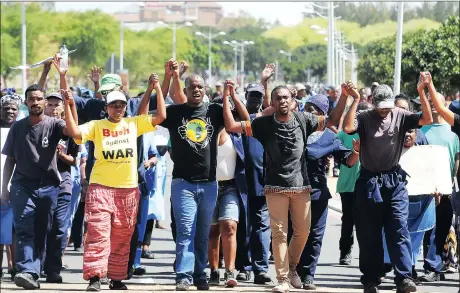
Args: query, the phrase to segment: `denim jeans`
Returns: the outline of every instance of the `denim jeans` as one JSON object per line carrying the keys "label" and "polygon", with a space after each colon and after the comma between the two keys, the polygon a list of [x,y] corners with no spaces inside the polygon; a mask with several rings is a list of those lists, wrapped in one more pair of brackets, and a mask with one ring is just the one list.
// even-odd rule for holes
{"label": "denim jeans", "polygon": [[16,181],[11,184],[10,193],[13,210],[13,215],[16,238],[16,251],[15,255],[16,267],[19,273],[26,273],[33,274],[37,280],[41,270],[41,263],[45,254],[47,233],[51,230],[53,219],[53,214],[56,207],[57,199],[59,192],[59,185],[53,186],[40,181],[20,182]]}
{"label": "denim jeans", "polygon": [[269,214],[265,196],[249,197],[249,206],[251,229],[250,244],[250,248],[252,264],[253,273],[268,272],[269,266],[269,252],[271,235]]}
{"label": "denim jeans", "polygon": [[217,198],[218,191],[217,182],[191,182],[178,178],[174,178],[171,184],[171,200],[176,226],[176,282],[186,279],[189,283],[206,281],[206,275],[205,270],[208,260],[208,256],[207,251],[211,221]]}

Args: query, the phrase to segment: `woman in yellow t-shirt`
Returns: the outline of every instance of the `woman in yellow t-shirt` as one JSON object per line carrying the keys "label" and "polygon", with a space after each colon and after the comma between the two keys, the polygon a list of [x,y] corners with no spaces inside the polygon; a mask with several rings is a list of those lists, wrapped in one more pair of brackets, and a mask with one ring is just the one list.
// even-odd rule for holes
{"label": "woman in yellow t-shirt", "polygon": [[121,281],[127,278],[127,272],[130,242],[136,221],[139,200],[138,179],[137,137],[152,130],[166,118],[166,108],[159,81],[158,75],[152,74],[149,80],[149,85],[138,110],[138,114],[146,114],[152,90],[157,92],[157,116],[146,115],[124,118],[127,107],[127,101],[125,95],[119,91],[113,91],[106,96],[106,111],[108,115],[107,119],[93,121],[77,126],[71,115],[71,107],[75,107],[70,91],[65,91],[65,101],[66,123],[70,134],[78,144],[83,144],[90,140],[94,143],[96,161],[91,176],[85,204],[85,215],[87,223],[87,234],[84,245],[83,278],[90,281],[87,291],[100,291],[100,278],[106,276],[111,280],[109,289],[118,290],[128,289]]}

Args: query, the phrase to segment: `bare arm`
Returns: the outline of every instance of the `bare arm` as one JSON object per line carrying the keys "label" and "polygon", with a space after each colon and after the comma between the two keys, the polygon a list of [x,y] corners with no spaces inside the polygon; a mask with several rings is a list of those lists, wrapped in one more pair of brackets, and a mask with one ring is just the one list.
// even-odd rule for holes
{"label": "bare arm", "polygon": [[76,113],[76,109],[71,109],[76,107],[71,93],[70,90],[67,90],[63,92],[64,98],[64,106],[65,118],[66,126],[64,129],[64,133],[66,136],[70,136],[75,139],[81,140],[82,138],[82,134],[78,127],[76,122],[71,113],[75,111]]}
{"label": "bare arm", "polygon": [[96,95],[96,98],[102,100],[103,98],[102,94],[98,92],[100,87],[100,81],[102,73],[102,69],[100,67],[94,66],[91,70],[90,74],[88,74],[88,76],[92,81],[94,85],[94,91]]}
{"label": "bare arm", "polygon": [[224,118],[225,128],[227,132],[239,133],[243,133],[243,129],[242,124],[241,122],[236,122],[233,117],[230,107],[230,103],[228,99],[229,93],[229,87],[226,83],[225,86],[223,96],[223,112]]}
{"label": "bare arm", "polygon": [[235,105],[236,110],[241,120],[244,121],[250,120],[250,117],[248,112],[244,104],[237,98],[235,93],[234,86],[231,86],[229,90],[230,90],[230,95]]}
{"label": "bare arm", "polygon": [[66,164],[70,166],[76,166],[76,162],[77,162],[75,157],[71,156],[72,155],[65,154],[58,150],[57,154],[59,159],[61,160]]}
{"label": "bare arm", "polygon": [[46,62],[45,61],[42,73],[40,78],[38,82],[39,85],[44,89],[46,89],[47,79],[47,77],[51,68],[52,60],[50,60]]}
{"label": "bare arm", "polygon": [[347,161],[347,166],[350,167],[354,166],[359,159],[360,145],[360,140],[354,140],[354,138],[352,142],[353,144],[353,148],[352,153],[348,156]]}
{"label": "bare arm", "polygon": [[5,162],[3,171],[2,186],[2,197],[1,195],[2,200],[2,204],[7,205],[7,203],[10,199],[10,195],[8,189],[8,185],[11,179],[15,165],[15,158],[11,156],[7,156]]}
{"label": "bare arm", "polygon": [[[150,99],[153,89],[157,90],[157,95],[158,95],[158,91],[161,91],[161,88],[159,88],[159,79],[158,74],[154,73],[149,76],[149,83],[146,91],[144,94],[137,111],[137,115],[146,115],[148,114]],[[158,100],[158,96],[157,97]]]}
{"label": "bare arm", "polygon": [[[436,110],[443,119],[452,126],[454,126],[454,118],[455,116],[453,112],[449,110],[443,102],[438,97],[437,92],[435,88],[430,75],[427,86],[430,97]],[[422,101],[422,97],[420,89],[419,92],[420,98]],[[423,95],[426,98],[424,91],[422,89]],[[423,116],[423,111],[422,114]]]}
{"label": "bare arm", "polygon": [[264,70],[262,71],[261,78],[261,83],[265,90],[265,92],[263,100],[263,106],[262,104],[263,109],[264,109],[270,106],[270,93],[268,85],[268,82],[271,77],[274,73],[275,67],[275,63],[270,63],[272,64],[266,64]]}
{"label": "bare arm", "polygon": [[333,132],[337,133],[336,126],[340,124],[347,102],[348,96],[352,95],[351,96],[359,101],[359,94],[356,87],[352,82],[348,81],[348,82],[341,84],[341,96],[335,108],[334,108],[329,116],[327,123],[327,127],[336,131]]}
{"label": "bare arm", "polygon": [[[430,105],[428,100],[425,94],[424,94],[420,96],[420,98],[422,109],[422,115],[419,121],[419,125],[421,126],[431,124],[433,123],[433,120]],[[431,80],[431,76],[430,74],[429,83],[425,77],[425,81],[421,79],[418,85],[418,88],[422,86],[419,85],[428,84],[432,84]],[[436,99],[436,93],[434,90],[433,95]],[[431,93],[430,91],[430,95],[431,97]],[[431,88],[434,89],[434,87]]]}
{"label": "bare arm", "polygon": [[166,118],[166,109],[164,97],[160,86],[158,83],[155,87],[155,88],[157,95],[157,111],[155,116],[153,116],[152,121],[152,125],[155,126],[161,124]]}
{"label": "bare arm", "polygon": [[359,102],[359,98],[357,99],[355,98],[350,108],[345,117],[344,122],[343,128],[344,132],[348,134],[353,133],[357,130],[356,127],[355,123],[357,107]]}

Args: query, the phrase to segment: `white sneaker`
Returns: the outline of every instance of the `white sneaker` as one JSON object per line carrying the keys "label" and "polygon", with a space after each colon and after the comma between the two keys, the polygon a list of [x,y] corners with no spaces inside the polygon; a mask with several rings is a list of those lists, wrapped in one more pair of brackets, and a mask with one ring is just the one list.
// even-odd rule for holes
{"label": "white sneaker", "polygon": [[296,266],[293,266],[289,268],[289,270],[288,277],[290,281],[290,283],[294,288],[301,289],[302,287],[302,282],[296,270]]}
{"label": "white sneaker", "polygon": [[272,291],[274,293],[288,293],[289,291],[290,286],[289,285],[289,281],[287,280],[281,280],[283,281],[279,281],[278,285],[273,288]]}

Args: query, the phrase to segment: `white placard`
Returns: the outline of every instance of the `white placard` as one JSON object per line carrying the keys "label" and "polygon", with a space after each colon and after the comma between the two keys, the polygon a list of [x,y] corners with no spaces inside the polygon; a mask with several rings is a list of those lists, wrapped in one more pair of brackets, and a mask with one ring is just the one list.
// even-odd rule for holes
{"label": "white placard", "polygon": [[[1,143],[0,152],[2,150],[6,141],[7,136],[9,131],[9,128],[1,128],[0,139],[0,145]],[[2,154],[1,153],[0,160],[0,191],[1,189],[3,185],[2,186],[4,163],[5,165],[6,156]]]}
{"label": "white placard", "polygon": [[431,194],[435,192],[443,194],[452,194],[452,184],[450,158],[448,148],[444,146],[432,145],[424,145],[422,146],[414,146],[403,153],[400,159],[400,166],[410,175],[406,177],[408,182],[407,186],[408,194],[411,196]]}

